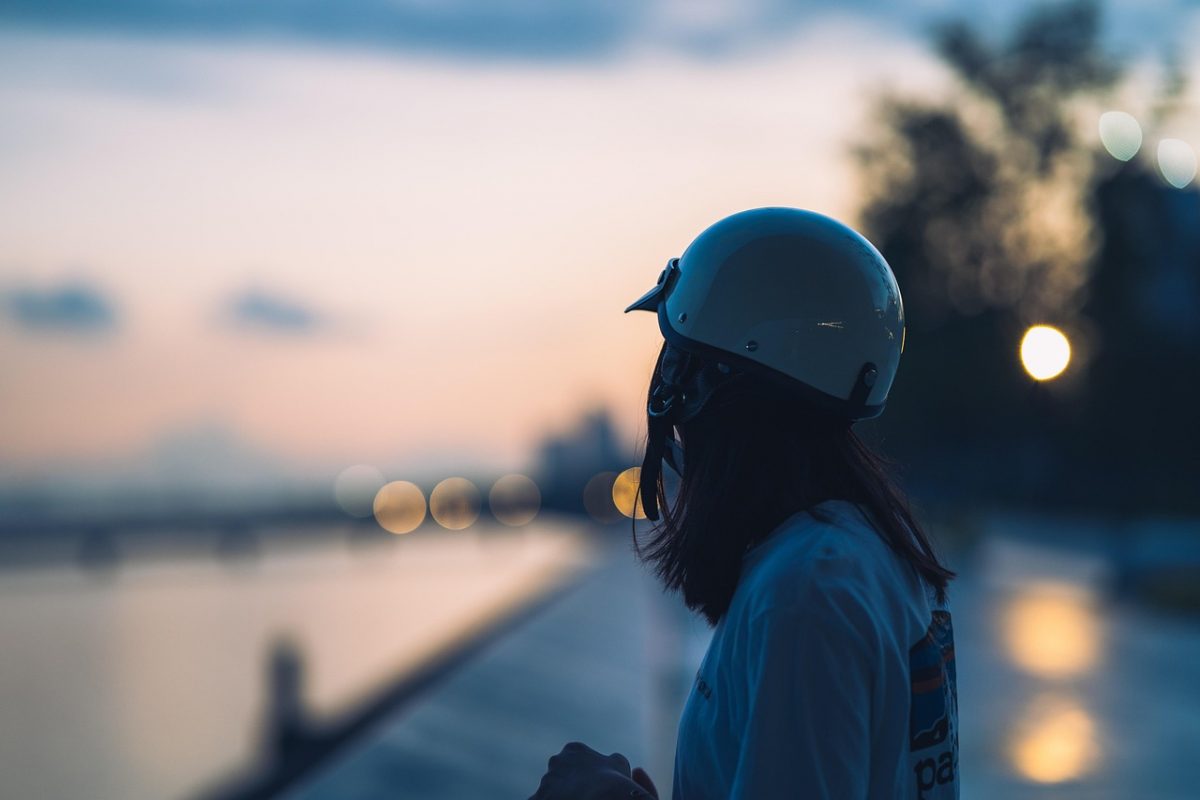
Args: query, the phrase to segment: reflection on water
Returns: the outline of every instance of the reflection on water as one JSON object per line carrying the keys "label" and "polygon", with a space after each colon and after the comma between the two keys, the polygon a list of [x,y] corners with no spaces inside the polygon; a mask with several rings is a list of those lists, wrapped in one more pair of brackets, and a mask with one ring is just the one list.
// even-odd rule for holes
{"label": "reflection on water", "polygon": [[1100,737],[1096,716],[1076,689],[1090,672],[1103,667],[1103,621],[1097,608],[1096,580],[1081,574],[1053,574],[1052,568],[1035,549],[1024,552],[1011,548],[1000,561],[1006,565],[1009,579],[997,623],[1000,643],[1010,664],[1034,682],[1026,700],[1015,705],[1015,715],[1005,735],[1005,754],[1012,770],[1023,780],[1039,784],[1056,784],[1077,780],[1091,773],[1100,761]]}
{"label": "reflection on water", "polygon": [[1021,776],[1037,783],[1052,784],[1080,778],[1092,768],[1098,755],[1096,725],[1091,715],[1076,701],[1067,697],[1047,692],[1036,696],[1022,712],[1022,723],[1014,727],[1009,753],[1013,766]]}
{"label": "reflection on water", "polygon": [[1003,619],[1003,635],[1009,655],[1017,666],[1033,675],[1046,678],[1063,678],[1079,675],[1095,665],[1099,653],[1100,631],[1091,593],[1083,587],[1063,582],[1053,583],[1036,583],[1020,590],[1007,606]]}

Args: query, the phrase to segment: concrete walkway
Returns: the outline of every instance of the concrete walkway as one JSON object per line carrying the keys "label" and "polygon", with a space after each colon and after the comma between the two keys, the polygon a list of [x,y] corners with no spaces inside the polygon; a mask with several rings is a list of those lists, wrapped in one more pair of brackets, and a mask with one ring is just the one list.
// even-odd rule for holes
{"label": "concrete walkway", "polygon": [[417,706],[395,716],[352,750],[288,796],[293,800],[374,800],[458,798],[526,799],[535,791],[548,759],[569,740],[580,740],[603,752],[619,751],[648,769],[665,796],[669,796],[676,722],[707,639],[707,628],[685,612],[677,600],[664,596],[653,578],[635,561],[623,532],[605,531],[608,541],[600,543],[598,562],[565,596],[445,681]]}

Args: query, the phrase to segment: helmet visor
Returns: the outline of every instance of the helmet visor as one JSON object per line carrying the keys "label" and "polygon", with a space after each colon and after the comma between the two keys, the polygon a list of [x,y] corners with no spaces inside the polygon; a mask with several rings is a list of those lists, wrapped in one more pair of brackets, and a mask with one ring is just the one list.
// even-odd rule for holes
{"label": "helmet visor", "polygon": [[672,258],[660,274],[656,285],[631,304],[625,308],[625,313],[637,310],[656,311],[666,297],[674,283],[675,277],[678,273],[678,258]]}

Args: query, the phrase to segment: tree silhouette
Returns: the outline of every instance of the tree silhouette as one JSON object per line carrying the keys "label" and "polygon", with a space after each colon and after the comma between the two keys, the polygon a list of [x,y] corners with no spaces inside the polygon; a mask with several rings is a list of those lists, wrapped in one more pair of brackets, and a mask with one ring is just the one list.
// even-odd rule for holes
{"label": "tree silhouette", "polygon": [[[1156,274],[1200,274],[1200,250],[1187,215],[1196,193],[1169,189],[1139,161],[1114,170],[1114,161],[1082,140],[1106,94],[1122,77],[1121,64],[1102,46],[1100,13],[1096,3],[1080,0],[1034,7],[1004,38],[990,41],[965,22],[946,23],[934,32],[934,46],[956,80],[941,102],[884,96],[877,105],[873,138],[855,149],[864,191],[861,225],[891,263],[904,291],[908,327],[907,348],[888,413],[872,431],[908,465],[918,491],[961,499],[1102,505],[1132,510],[1144,504],[1189,505],[1197,458],[1163,441],[1174,418],[1165,401],[1150,400],[1181,380],[1195,386],[1199,336],[1162,330],[1161,311],[1135,305]],[[1070,336],[1074,350],[1071,368],[1051,384],[1037,384],[1024,374],[1017,355],[1023,330],[1035,322],[1056,325]],[[1183,435],[1196,453],[1198,434]],[[1188,298],[1183,307],[1196,309],[1200,296]],[[1161,456],[1166,460],[1153,469],[1144,463]],[[1148,260],[1162,267],[1155,273],[1145,270]]]}

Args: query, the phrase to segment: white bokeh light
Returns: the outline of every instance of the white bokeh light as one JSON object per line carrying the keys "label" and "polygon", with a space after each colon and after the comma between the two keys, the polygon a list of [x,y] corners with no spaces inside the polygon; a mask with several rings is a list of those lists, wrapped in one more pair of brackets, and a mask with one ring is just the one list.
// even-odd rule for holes
{"label": "white bokeh light", "polygon": [[349,515],[360,518],[372,516],[374,498],[379,490],[385,483],[385,479],[381,472],[373,466],[360,464],[345,468],[337,477],[334,484],[334,494],[337,504]]}
{"label": "white bokeh light", "polygon": [[1106,150],[1115,158],[1122,161],[1128,161],[1136,155],[1143,143],[1143,133],[1140,125],[1132,115],[1118,111],[1109,111],[1099,117],[1099,133],[1101,141]]}
{"label": "white bokeh light", "polygon": [[1157,158],[1159,169],[1165,180],[1173,186],[1181,189],[1187,186],[1195,177],[1197,173],[1197,154],[1190,144],[1182,140],[1169,138],[1160,140],[1157,151]]}
{"label": "white bokeh light", "polygon": [[1020,349],[1021,362],[1029,375],[1036,380],[1041,381],[1051,380],[1059,376],[1068,366],[1071,356],[1071,347],[1069,341],[1063,332],[1049,325],[1035,325],[1028,329],[1021,342]]}

